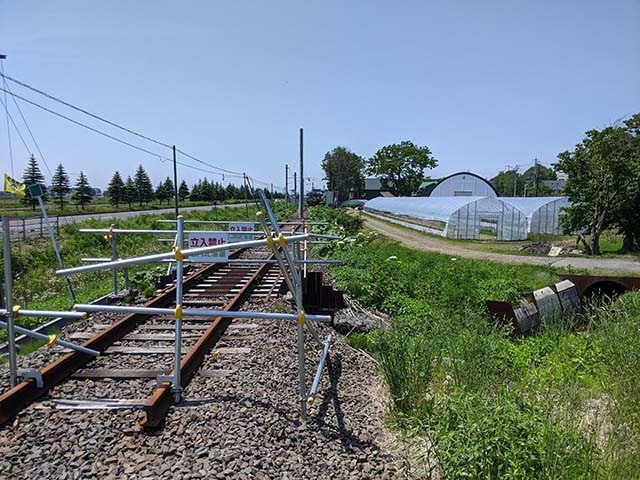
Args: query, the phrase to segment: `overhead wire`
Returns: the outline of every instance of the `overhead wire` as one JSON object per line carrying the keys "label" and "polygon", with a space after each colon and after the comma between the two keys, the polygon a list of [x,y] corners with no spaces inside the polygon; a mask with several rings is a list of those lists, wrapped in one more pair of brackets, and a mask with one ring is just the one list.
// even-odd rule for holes
{"label": "overhead wire", "polygon": [[[13,101],[19,113],[36,148],[46,168],[51,176],[53,175],[43,153],[42,152],[36,139],[32,132],[30,127],[15,97],[12,95]],[[5,88],[10,92],[12,92],[9,84],[5,82]]]}
{"label": "overhead wire", "polygon": [[[72,104],[55,96],[23,82],[1,72],[4,81],[8,80],[66,106],[100,121],[133,135],[171,150],[173,146],[148,136],[106,119],[85,109]],[[214,169],[229,173],[241,175],[241,173],[227,170],[204,161],[179,149],[175,150],[197,162]]]}
{"label": "overhead wire", "polygon": [[142,134],[123,126],[110,121],[100,116],[83,109],[61,99],[29,85],[16,79],[2,73],[2,75],[5,80],[9,80],[23,87],[33,91],[75,110],[85,114],[105,123],[151,142],[170,149],[172,148],[172,146]]}
{"label": "overhead wire", "polygon": [[230,174],[242,176],[244,174],[242,173],[229,170],[219,167],[213,165],[203,161],[196,157],[183,151],[183,150],[176,148],[176,151],[199,163],[210,167],[223,172]]}
{"label": "overhead wire", "polygon": [[8,92],[5,88],[0,88],[3,91],[23,101],[54,115],[64,119],[79,126],[110,139],[135,149],[156,157],[162,160],[162,155],[159,154],[135,145],[94,128],[83,123],[66,116],[25,98],[12,92]]}
{"label": "overhead wire", "polygon": [[[35,106],[55,115],[65,119],[77,125],[88,129],[113,140],[149,154],[157,157],[163,162],[166,157],[130,143],[72,119],[64,115],[49,109],[12,92],[6,81],[8,80],[61,104],[128,133],[150,142],[169,149],[173,149],[173,146],[106,119],[103,117],[61,99],[55,96],[7,75],[2,70],[1,75],[6,89],[3,89],[6,98],[7,93],[12,96],[17,106],[16,97]],[[200,164],[221,172],[241,178],[243,173],[216,166],[201,159],[180,149],[176,148],[176,151],[196,162]],[[18,108],[33,139],[33,137],[27,123],[18,106]],[[191,168],[198,169],[191,165],[180,163],[182,165]],[[42,154],[34,138],[34,142],[41,156]],[[266,185],[270,183],[257,181]],[[209,172],[207,173],[217,174],[217,172]]]}
{"label": "overhead wire", "polygon": [[[15,177],[13,157],[10,129],[9,120],[9,113],[6,105],[7,101],[6,90],[5,92],[5,103],[4,101],[6,115],[7,129],[8,143],[11,171],[12,177]],[[3,78],[3,85],[6,85],[6,81],[4,73],[4,62],[0,58],[0,73]]]}
{"label": "overhead wire", "polygon": [[32,153],[31,149],[29,147],[23,137],[14,120],[12,116],[8,111],[7,106],[4,101],[0,98],[0,102],[4,107],[7,112],[7,119],[10,120],[13,125],[13,126],[22,142],[29,155],[33,154]]}

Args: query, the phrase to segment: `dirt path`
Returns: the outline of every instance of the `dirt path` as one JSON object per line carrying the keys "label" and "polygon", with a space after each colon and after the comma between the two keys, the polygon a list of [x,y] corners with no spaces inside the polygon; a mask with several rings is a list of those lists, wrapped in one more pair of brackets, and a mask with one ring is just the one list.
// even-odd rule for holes
{"label": "dirt path", "polygon": [[485,259],[505,263],[543,265],[547,265],[555,267],[570,267],[578,269],[597,270],[601,273],[607,272],[613,274],[618,273],[627,275],[632,274],[640,275],[640,260],[625,258],[612,259],[577,257],[545,257],[502,254],[471,249],[461,245],[453,245],[448,241],[438,239],[419,232],[393,225],[368,215],[363,215],[367,227],[378,232],[411,248],[426,251],[433,251],[448,255],[476,259]]}

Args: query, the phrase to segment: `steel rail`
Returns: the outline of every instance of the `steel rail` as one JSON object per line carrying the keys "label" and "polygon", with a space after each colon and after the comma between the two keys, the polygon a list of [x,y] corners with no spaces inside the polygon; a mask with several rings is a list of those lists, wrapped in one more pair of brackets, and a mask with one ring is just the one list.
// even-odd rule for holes
{"label": "steel rail", "polygon": [[[73,373],[83,367],[95,357],[90,355],[75,351],[64,356],[39,370],[44,384],[38,389],[35,379],[26,379],[0,396],[0,426],[5,425],[21,411],[49,390],[64,381]],[[101,352],[130,332],[150,315],[137,313],[127,315],[102,332],[86,342],[81,346]],[[163,307],[169,305],[174,299],[177,287],[173,286],[144,305],[146,307]],[[221,268],[222,264],[211,264],[191,274],[184,282],[184,286],[188,286],[198,281],[204,275],[212,273]],[[235,257],[239,256],[240,250],[229,254]]]}
{"label": "steel rail", "polygon": [[[209,353],[231,322],[233,318],[216,317],[204,333],[182,358],[180,365],[180,381],[182,388],[185,388],[200,366],[205,357]],[[173,402],[171,383],[167,381],[160,384],[144,405],[146,416],[141,423],[142,427],[148,430],[157,428],[162,424]],[[221,309],[227,311],[237,310],[250,294],[272,265],[264,263],[260,266],[236,295]],[[175,370],[168,375],[173,377]]]}

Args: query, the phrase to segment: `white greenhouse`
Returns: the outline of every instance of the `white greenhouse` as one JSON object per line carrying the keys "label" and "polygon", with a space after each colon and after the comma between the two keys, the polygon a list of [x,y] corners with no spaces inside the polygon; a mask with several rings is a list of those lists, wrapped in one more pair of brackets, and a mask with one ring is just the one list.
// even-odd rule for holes
{"label": "white greenhouse", "polygon": [[560,219],[564,213],[562,209],[571,205],[567,197],[499,197],[501,201],[518,209],[527,217],[527,232],[538,234],[561,234]]}
{"label": "white greenhouse", "polygon": [[498,193],[490,182],[479,176],[470,172],[459,172],[440,180],[430,193],[429,196],[434,197],[438,197],[465,196],[469,197],[473,196],[484,197],[497,197]]}
{"label": "white greenhouse", "polygon": [[520,210],[513,206],[503,203],[498,198],[484,197],[453,196],[449,197],[396,197],[392,198],[378,197],[365,203],[364,212],[415,229],[437,234],[454,239],[480,239],[480,230],[493,231],[497,240],[522,240],[527,238],[527,218]]}

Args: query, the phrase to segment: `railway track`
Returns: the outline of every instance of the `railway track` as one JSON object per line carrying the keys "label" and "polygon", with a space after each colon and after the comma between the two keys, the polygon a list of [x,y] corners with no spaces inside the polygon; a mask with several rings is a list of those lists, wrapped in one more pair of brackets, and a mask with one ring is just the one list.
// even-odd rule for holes
{"label": "railway track", "polygon": [[[89,322],[87,331],[73,333],[68,339],[75,341],[84,341],[81,345],[101,352],[100,356],[95,358],[77,351],[68,352],[54,346],[60,357],[39,370],[35,378],[25,379],[15,387],[0,396],[0,425],[6,424],[27,406],[47,394],[52,388],[63,385],[62,391],[80,405],[98,404],[97,399],[75,398],[73,386],[78,382],[108,382],[109,396],[130,403],[142,402],[145,415],[141,424],[146,429],[154,429],[161,425],[174,401],[174,393],[171,383],[162,378],[173,375],[172,369],[174,350],[174,321],[168,317],[137,313],[125,315],[97,315]],[[258,260],[272,259],[266,247],[232,251],[230,259],[242,259],[244,263],[211,264],[197,270],[184,278],[184,308],[196,309],[205,308],[229,311],[241,310],[243,303],[251,297],[267,300],[278,294],[282,287],[283,279],[278,269]],[[180,382],[183,390],[197,373],[203,360],[212,350],[234,319],[221,317],[211,318],[185,315],[183,319],[182,352],[180,367]],[[176,285],[170,285],[143,305],[149,308],[175,308]],[[227,343],[233,345],[218,348],[215,353],[232,355],[246,353],[242,343],[242,335],[235,334]],[[212,369],[198,373],[205,376],[224,376],[228,371]],[[137,392],[135,399],[129,398],[132,390]],[[247,320],[239,322],[240,330]],[[86,388],[79,390],[86,393]]]}

